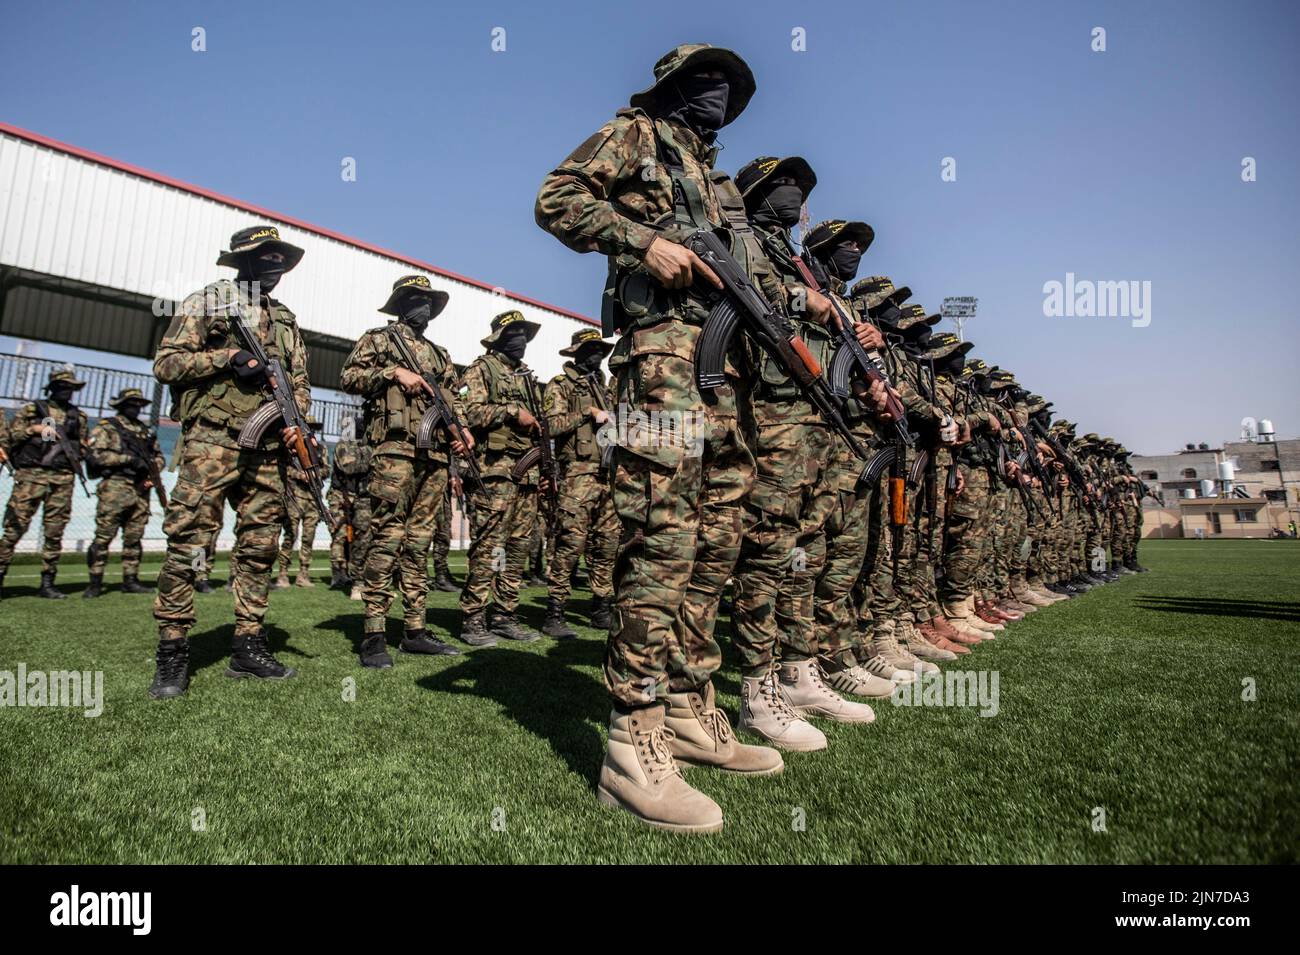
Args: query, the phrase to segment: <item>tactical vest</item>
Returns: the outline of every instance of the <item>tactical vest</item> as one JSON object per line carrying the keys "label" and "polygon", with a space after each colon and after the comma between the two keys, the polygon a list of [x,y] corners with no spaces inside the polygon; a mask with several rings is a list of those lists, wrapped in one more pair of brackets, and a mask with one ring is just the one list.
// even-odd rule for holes
{"label": "tactical vest", "polygon": [[[578,427],[555,441],[555,458],[563,464],[576,463],[599,463],[603,450],[596,439],[597,428],[590,415],[584,414]],[[563,374],[553,379],[557,383],[563,383],[571,393],[571,400],[576,400],[579,406],[585,407],[589,401],[591,407],[598,407],[597,401],[591,394],[591,387],[605,388],[604,383],[595,384],[570,363],[566,363]],[[610,405],[606,395],[604,404]]]}
{"label": "tactical vest", "polygon": [[[187,427],[198,419],[228,429],[240,429],[249,415],[268,400],[259,377],[239,378],[231,368],[224,373],[192,384],[176,393],[171,415]],[[238,298],[238,286],[230,280],[221,280],[203,289],[205,349],[216,351],[242,348],[231,323],[236,320],[230,307]],[[264,310],[270,321],[269,341],[263,338],[263,346],[269,357],[280,361],[287,372],[292,370],[288,358],[293,352],[295,317],[290,310],[275,300]]]}
{"label": "tactical vest", "polygon": [[[377,394],[366,398],[363,407],[363,432],[370,444],[375,445],[400,437],[410,439],[417,433],[420,421],[430,405],[428,397],[423,392],[409,396],[394,379]],[[449,356],[443,349],[420,336],[412,336],[416,340],[407,342],[416,357],[435,381],[440,381],[451,364]],[[370,333],[378,346],[382,344],[387,364],[405,366],[389,337],[393,334],[405,334],[397,322]],[[439,439],[445,433],[439,428]]]}
{"label": "tactical vest", "polygon": [[[142,434],[136,434],[116,416],[104,420],[118,435],[122,453],[130,454],[138,459],[137,451],[144,454],[154,454],[155,448],[151,435],[146,431]],[[132,464],[109,467],[102,467],[97,464],[92,453],[86,460],[86,475],[92,479],[99,478],[128,477],[134,479],[138,476],[136,468]]]}
{"label": "tactical vest", "polygon": [[[802,394],[798,384],[792,380],[778,361],[764,351],[760,361],[760,384],[754,395],[756,400],[787,401]],[[833,333],[827,327],[790,315],[791,322],[815,359],[824,370],[828,368],[833,351]],[[765,256],[776,268],[775,277],[803,281],[793,261],[793,250],[787,248],[783,237],[774,235],[765,236],[758,230],[752,230]],[[844,307],[845,314],[852,315],[851,308]]]}
{"label": "tactical vest", "polygon": [[[41,435],[30,435],[17,445],[11,456],[14,469],[36,468],[73,473],[73,466],[62,452],[59,441],[45,441]],[[80,454],[80,413],[76,406],[69,406],[61,422],[56,421],[56,425],[62,427],[71,446]],[[37,400],[33,405],[41,422],[52,417],[50,409],[46,402]]]}
{"label": "tactical vest", "polygon": [[[517,369],[510,369],[501,357],[492,351],[479,360],[483,369],[490,403],[496,405],[512,403],[532,410],[524,378],[532,374],[522,365]],[[523,454],[533,446],[533,439],[513,426],[509,421],[504,421],[486,431],[486,448],[491,454],[504,452],[514,455]]]}

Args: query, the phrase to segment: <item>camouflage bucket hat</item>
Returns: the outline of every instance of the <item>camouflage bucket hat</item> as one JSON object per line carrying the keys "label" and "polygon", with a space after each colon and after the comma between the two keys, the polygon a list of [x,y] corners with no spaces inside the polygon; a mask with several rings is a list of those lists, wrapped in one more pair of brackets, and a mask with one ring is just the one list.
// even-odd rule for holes
{"label": "camouflage bucket hat", "polygon": [[954,354],[965,355],[974,347],[973,342],[963,342],[953,332],[945,332],[931,337],[927,349],[922,355],[928,359],[938,360]]}
{"label": "camouflage bucket hat", "polygon": [[849,296],[856,304],[858,300],[863,300],[864,307],[870,307],[895,290],[894,282],[887,276],[877,276],[862,277],[850,289]]}
{"label": "camouflage bucket hat", "polygon": [[594,328],[578,330],[573,335],[569,346],[560,350],[559,354],[570,357],[576,356],[581,347],[594,342],[600,344],[606,355],[613,351],[614,343],[604,341],[599,330]]}
{"label": "camouflage bucket hat", "polygon": [[964,370],[973,376],[980,377],[986,377],[991,369],[984,360],[979,358],[973,358],[967,360]]}
{"label": "camouflage bucket hat", "polygon": [[281,239],[277,228],[270,225],[258,225],[238,231],[231,236],[229,250],[221,252],[217,260],[217,264],[238,269],[242,254],[271,245],[285,256],[285,272],[290,271],[298,264],[304,254],[304,250]]}
{"label": "camouflage bucket hat", "polygon": [[874,231],[870,225],[864,222],[832,219],[817,224],[802,237],[802,247],[807,252],[814,252],[819,248],[832,242],[837,243],[848,240],[856,240],[865,252],[874,240]]}
{"label": "camouflage bucket hat", "polygon": [[490,335],[480,341],[484,347],[489,348],[500,339],[505,328],[522,322],[526,328],[528,340],[532,339],[540,328],[538,323],[528,321],[519,310],[512,310],[499,314],[492,319]]}
{"label": "camouflage bucket hat", "polygon": [[422,294],[430,298],[433,303],[432,317],[436,318],[447,305],[450,296],[447,292],[433,289],[429,279],[423,275],[407,275],[395,281],[387,301],[379,308],[380,312],[398,316],[397,303],[408,294]]}
{"label": "camouflage bucket hat", "polygon": [[75,390],[79,390],[85,386],[86,382],[76,379],[74,371],[70,368],[65,368],[52,371],[44,388],[47,392],[52,390],[54,386],[60,384],[69,385]]}
{"label": "camouflage bucket hat", "polygon": [[129,403],[135,403],[144,406],[151,404],[151,400],[145,397],[142,391],[137,388],[124,388],[114,397],[109,402],[109,406],[115,409],[119,409]]}
{"label": "camouflage bucket hat", "polygon": [[723,126],[729,124],[744,110],[757,88],[751,69],[739,55],[730,50],[705,44],[684,44],[676,47],[657,61],[654,67],[655,82],[648,88],[631,96],[629,102],[632,107],[645,109],[653,104],[668,82],[687,70],[715,68],[729,76],[730,88]]}
{"label": "camouflage bucket hat", "polygon": [[[901,332],[920,324],[932,327],[941,320],[941,316],[937,314],[927,314],[925,308],[919,304],[914,303],[900,306],[898,317],[891,323]],[[898,292],[911,292],[905,287]],[[891,300],[896,296],[890,296]]]}
{"label": "camouflage bucket hat", "polygon": [[801,157],[793,156],[785,158],[767,157],[759,157],[742,167],[734,178],[743,198],[763,183],[777,176],[786,175],[794,179],[806,199],[817,183],[817,177],[808,162]]}
{"label": "camouflage bucket hat", "polygon": [[998,368],[994,368],[989,373],[990,385],[991,390],[1002,390],[1015,387],[1017,383],[1012,373],[1006,370]]}
{"label": "camouflage bucket hat", "polygon": [[1045,400],[1043,397],[1035,394],[1030,394],[1025,397],[1026,407],[1026,413],[1033,414],[1048,410],[1053,407],[1053,403]]}

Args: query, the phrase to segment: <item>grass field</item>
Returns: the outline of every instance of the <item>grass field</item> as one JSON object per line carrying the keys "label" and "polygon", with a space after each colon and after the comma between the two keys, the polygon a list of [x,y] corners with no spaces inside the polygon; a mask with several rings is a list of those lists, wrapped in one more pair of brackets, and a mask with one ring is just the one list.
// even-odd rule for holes
{"label": "grass field", "polygon": [[[101,670],[105,679],[104,713],[93,719],[67,708],[0,708],[0,862],[1091,862],[1296,862],[1300,857],[1300,546],[1290,541],[1167,542],[1145,543],[1141,559],[1153,569],[1032,615],[957,665],[999,673],[999,713],[984,719],[975,708],[911,708],[880,704],[872,727],[823,725],[832,743],[824,754],[788,754],[783,776],[755,781],[692,768],[687,777],[723,805],[727,826],[717,836],[692,838],[659,833],[598,805],[593,794],[609,707],[598,673],[604,639],[587,629],[579,641],[471,650],[457,658],[396,657],[393,671],[362,671],[353,653],[361,638],[361,605],[323,587],[274,593],[268,618],[271,646],[300,676],[277,686],[223,677],[231,630],[230,595],[200,596],[191,692],[175,702],[148,700],[154,641],[149,599],[113,592],[94,602],[76,598],[86,571],[70,558],[59,582],[74,597],[57,603],[34,598],[36,565],[15,564],[0,609],[0,670]],[[429,618],[436,629],[458,626],[454,595],[432,594]],[[739,678],[731,658],[716,681],[734,723]],[[523,616],[540,626],[544,591],[529,590]],[[1242,700],[1245,678],[1254,680],[1257,700]],[[1097,807],[1104,809],[1106,832],[1093,831]],[[355,702],[343,700],[347,680],[355,680]]]}

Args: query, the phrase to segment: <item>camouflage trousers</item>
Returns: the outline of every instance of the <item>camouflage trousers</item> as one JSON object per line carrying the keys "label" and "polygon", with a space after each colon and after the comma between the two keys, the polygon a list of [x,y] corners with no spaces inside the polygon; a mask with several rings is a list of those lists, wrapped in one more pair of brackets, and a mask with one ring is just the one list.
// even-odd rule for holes
{"label": "camouflage trousers", "polygon": [[151,512],[149,491],[141,492],[133,480],[120,477],[102,479],[97,488],[96,529],[93,544],[87,555],[89,571],[92,575],[102,575],[106,567],[110,545],[120,529],[122,533],[122,571],[125,577],[138,575],[142,551],[142,541]]}
{"label": "camouflage trousers", "polygon": [[48,471],[37,472],[30,469],[22,469],[16,475],[4,516],[4,529],[0,544],[0,575],[5,572],[12,560],[16,544],[27,531],[38,510],[42,510],[42,528],[44,539],[42,550],[42,572],[55,574],[62,549],[62,537],[71,514],[74,476],[70,473],[66,474]]}
{"label": "camouflage trousers", "polygon": [[948,466],[936,464],[934,473],[933,508],[928,504],[912,517],[916,530],[916,553],[910,570],[904,577],[905,591],[901,598],[909,608],[916,622],[924,622],[942,614],[938,591],[938,578],[942,567],[945,540],[944,531],[951,502],[946,492]]}
{"label": "camouflage trousers", "polygon": [[1002,582],[999,578],[998,560],[1000,550],[1005,546],[1008,529],[1006,523],[1009,517],[1011,503],[1007,495],[1014,493],[997,474],[990,474],[989,479],[990,492],[988,509],[985,518],[985,530],[982,536],[982,548],[979,560],[979,569],[976,576],[976,592],[981,600],[989,600],[1000,591]]}
{"label": "camouflage trousers", "polygon": [[866,558],[871,523],[872,489],[858,486],[861,464],[844,443],[838,439],[829,477],[835,494],[824,528],[826,555],[814,585],[814,612],[817,655],[831,668],[838,669],[856,664],[863,650],[864,634],[859,617],[860,603],[855,605],[854,592]]}
{"label": "camouflage trousers", "polygon": [[402,598],[404,627],[407,631],[426,629],[426,608],[428,588],[428,558],[437,511],[442,505],[450,479],[446,463],[431,460],[422,451],[416,457],[375,453],[367,487],[370,500],[369,543],[366,548],[361,580],[365,610],[364,631],[368,634],[385,632],[387,615],[394,597],[395,576]]}
{"label": "camouflage trousers", "polygon": [[[331,535],[330,559],[332,567],[342,567],[348,578],[359,583],[364,572],[366,555],[370,540],[371,505],[368,492],[363,491],[355,495],[345,495],[342,491],[331,487],[327,494],[327,504],[337,520],[342,519]],[[350,544],[347,538],[349,524],[352,532]]]}
{"label": "camouflage trousers", "polygon": [[984,466],[975,465],[963,468],[965,483],[963,491],[948,503],[943,562],[944,582],[940,594],[944,603],[959,603],[974,594],[980,559],[988,532],[987,517],[990,504],[989,472]]}
{"label": "camouflage trousers", "polygon": [[995,528],[995,565],[990,595],[996,598],[1002,598],[1011,594],[1017,570],[1023,572],[1025,545],[1029,535],[1029,516],[1019,492],[1012,488],[1007,488],[1004,519]]}
{"label": "camouflage trousers", "polygon": [[827,558],[825,525],[838,501],[831,465],[837,442],[828,427],[805,423],[765,422],[758,418],[754,451],[756,479],[746,503],[746,527],[734,579],[733,643],[739,655],[743,676],[763,675],[775,665],[778,649],[781,660],[800,661],[815,657],[819,650],[814,606],[814,590]]}
{"label": "camouflage trousers", "polygon": [[195,582],[209,579],[217,551],[217,543],[220,535],[221,527],[219,523],[217,528],[213,531],[204,547],[204,560],[199,563],[195,570]]}
{"label": "camouflage trousers", "polygon": [[186,435],[176,484],[172,491],[163,526],[167,539],[167,553],[159,578],[153,612],[163,638],[184,637],[196,621],[193,593],[198,568],[208,565],[208,550],[221,526],[224,505],[228,500],[236,514],[236,541],[231,556],[236,636],[248,636],[258,631],[266,614],[269,584],[285,510],[282,466],[276,452],[242,450],[214,442],[228,439],[224,431],[215,434],[202,426]]}
{"label": "camouflage trousers", "polygon": [[[913,486],[904,479],[904,508],[902,525],[896,528],[892,521],[891,479],[888,473],[871,488],[871,499],[868,511],[868,544],[855,595],[860,630],[865,634],[875,630],[892,630],[896,621],[917,619],[910,602],[904,600],[899,585],[913,569],[916,541],[912,540],[913,516],[917,508],[923,505],[924,485]],[[902,473],[906,475],[914,458],[909,452],[905,457]],[[898,574],[896,579],[894,572],[895,534],[898,541]]]}
{"label": "camouflage trousers", "polygon": [[[918,487],[908,486],[908,520],[903,532],[897,574],[892,573],[892,557],[887,565],[895,601],[894,619],[923,622],[935,615],[931,605],[934,586],[934,542],[931,531],[936,510],[942,523],[942,496],[937,485],[944,479],[941,471],[924,475]],[[888,523],[888,511],[880,510],[877,521]],[[871,613],[873,617],[882,616],[886,607],[879,607]],[[881,507],[887,509],[887,501],[882,500]],[[913,459],[909,452],[909,468]],[[936,485],[932,491],[930,482]],[[892,532],[889,542],[892,547]]]}
{"label": "camouflage trousers", "polygon": [[489,605],[505,615],[516,613],[526,563],[539,514],[538,490],[535,485],[518,485],[508,478],[484,476],[485,492],[474,495],[472,539],[467,556],[468,564],[466,580],[459,599],[462,614],[471,615],[487,609]]}
{"label": "camouflage trousers", "polygon": [[298,509],[287,508],[283,528],[283,535],[277,563],[281,574],[287,573],[295,545],[301,540],[299,555],[299,569],[301,573],[308,573],[311,565],[313,545],[317,526],[321,520],[320,511],[310,490],[291,477],[286,484]]}
{"label": "camouflage trousers", "polygon": [[443,506],[435,511],[435,523],[431,549],[432,571],[435,577],[449,575],[449,566],[448,562],[452,524],[452,508],[450,498],[443,501]]}
{"label": "camouflage trousers", "polygon": [[548,565],[549,596],[563,604],[570,596],[572,574],[585,550],[590,590],[595,598],[611,598],[613,591],[612,573],[617,551],[620,527],[606,473],[602,472],[569,474],[563,483],[553,555]]}
{"label": "camouflage trousers", "polygon": [[632,334],[630,354],[618,362],[619,349],[610,360],[616,376],[619,413],[645,415],[649,425],[619,436],[612,493],[622,528],[614,575],[616,602],[607,644],[604,668],[607,687],[617,703],[630,707],[652,705],[668,691],[680,692],[703,687],[721,665],[721,652],[714,635],[719,599],[739,556],[743,532],[743,505],[754,482],[754,460],[746,437],[752,432],[751,405],[739,379],[730,379],[705,400],[695,384],[693,354],[698,327],[673,320]]}
{"label": "camouflage trousers", "polygon": [[1059,537],[1062,515],[1066,508],[1065,499],[1053,494],[1044,494],[1040,491],[1045,517],[1034,537],[1032,550],[1027,569],[1027,582],[1034,586],[1040,586],[1060,579],[1056,554],[1056,542]]}

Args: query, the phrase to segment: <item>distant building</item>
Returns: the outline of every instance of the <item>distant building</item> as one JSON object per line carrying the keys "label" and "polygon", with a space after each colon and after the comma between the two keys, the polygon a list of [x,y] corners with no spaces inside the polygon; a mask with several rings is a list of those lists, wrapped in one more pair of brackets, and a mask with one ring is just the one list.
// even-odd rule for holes
{"label": "distant building", "polygon": [[1190,445],[1180,452],[1166,455],[1134,455],[1129,459],[1135,473],[1151,487],[1159,487],[1163,505],[1148,497],[1144,503],[1144,537],[1228,537],[1259,538],[1272,536],[1278,531],[1289,534],[1292,523],[1300,524],[1300,439],[1272,440],[1271,432],[1254,440],[1227,442],[1220,447]]}

